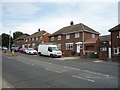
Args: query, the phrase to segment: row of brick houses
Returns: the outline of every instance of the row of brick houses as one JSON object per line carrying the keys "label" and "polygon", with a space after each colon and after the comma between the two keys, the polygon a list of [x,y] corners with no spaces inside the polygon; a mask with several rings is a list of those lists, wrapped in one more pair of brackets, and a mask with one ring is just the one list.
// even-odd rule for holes
{"label": "row of brick houses", "polygon": [[72,22],[74,21],[70,22],[70,25],[62,28],[52,34],[45,32],[47,31],[42,30],[42,32],[39,28],[38,32],[35,33],[29,36],[25,35],[23,35],[17,38],[14,42],[14,43],[16,46],[27,47],[36,47],[41,43],[53,43],[57,44],[59,49],[62,51],[64,56],[70,56],[75,54],[78,55],[84,55],[89,52],[94,53],[100,52],[100,54],[99,59],[106,60],[110,59],[111,57],[116,56],[119,54],[120,54],[120,25],[118,25],[115,27],[109,30],[110,33],[111,31],[111,35],[100,36],[99,37],[100,33],[87,26],[82,23],[76,24],[75,24]]}
{"label": "row of brick houses", "polygon": [[36,32],[33,34],[29,36],[27,35],[23,35],[14,40],[14,45],[20,47],[24,47],[22,48],[27,47],[25,48],[33,47],[34,48],[38,45],[40,44],[38,43],[44,43],[49,42],[49,37],[47,37],[51,34],[49,33],[44,30],[40,31],[40,29],[38,29],[38,32]]}

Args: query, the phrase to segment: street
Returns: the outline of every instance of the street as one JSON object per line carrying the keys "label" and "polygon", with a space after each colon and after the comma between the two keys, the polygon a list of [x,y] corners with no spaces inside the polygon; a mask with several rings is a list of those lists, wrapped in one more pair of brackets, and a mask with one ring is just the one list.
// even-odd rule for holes
{"label": "street", "polygon": [[42,56],[33,55],[29,55],[21,53],[16,52],[15,56],[7,56],[3,55],[2,58],[2,77],[9,82],[10,85],[15,88],[118,88],[118,65],[116,62],[102,61],[98,61],[91,59],[86,60],[78,58],[76,58],[73,60],[62,60],[62,58],[53,58]]}

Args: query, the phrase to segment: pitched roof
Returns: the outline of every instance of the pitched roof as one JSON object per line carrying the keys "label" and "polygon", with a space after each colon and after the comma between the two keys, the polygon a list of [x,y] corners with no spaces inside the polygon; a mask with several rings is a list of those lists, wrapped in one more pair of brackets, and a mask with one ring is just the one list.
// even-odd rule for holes
{"label": "pitched roof", "polygon": [[103,35],[105,36],[100,36],[100,40],[103,41],[111,41],[111,36],[109,35]]}
{"label": "pitched roof", "polygon": [[118,24],[118,25],[114,27],[107,31],[110,31],[108,32],[116,31],[120,31],[120,24]]}
{"label": "pitched roof", "polygon": [[43,30],[41,31],[36,32],[28,37],[26,38],[30,38],[42,36],[43,34],[47,33],[47,32]]}
{"label": "pitched roof", "polygon": [[22,35],[20,36],[14,40],[23,39],[27,37],[29,36],[27,35]]}
{"label": "pitched roof", "polygon": [[49,36],[56,36],[54,35],[64,34],[76,32],[85,31],[91,32],[96,34],[100,34],[100,33],[96,31],[85,25],[81,23],[79,24],[72,25],[65,27],[64,27],[57,31],[51,35]]}
{"label": "pitched roof", "polygon": [[97,37],[95,38],[91,38],[86,40],[85,43],[96,43],[96,41],[100,38]]}

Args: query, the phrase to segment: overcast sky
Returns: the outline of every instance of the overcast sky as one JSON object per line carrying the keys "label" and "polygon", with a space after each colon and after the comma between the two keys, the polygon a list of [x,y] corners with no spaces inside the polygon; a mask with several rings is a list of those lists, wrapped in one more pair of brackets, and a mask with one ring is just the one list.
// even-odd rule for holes
{"label": "overcast sky", "polygon": [[38,31],[38,28],[42,29],[40,30],[45,30],[50,33],[52,33],[58,30],[63,27],[68,26],[70,25],[70,21],[73,21],[74,23],[75,24],[82,23],[97,31],[98,31],[103,35],[109,34],[108,30],[118,24],[118,2],[98,2],[94,1],[90,2],[76,2],[78,1],[73,2],[69,1],[70,2],[57,2],[53,1],[55,2],[2,2],[2,10],[0,10],[2,13],[0,16],[2,16],[2,31],[0,31],[0,35],[2,33],[9,33],[10,29],[12,33],[16,31],[20,31],[25,33],[32,34]]}

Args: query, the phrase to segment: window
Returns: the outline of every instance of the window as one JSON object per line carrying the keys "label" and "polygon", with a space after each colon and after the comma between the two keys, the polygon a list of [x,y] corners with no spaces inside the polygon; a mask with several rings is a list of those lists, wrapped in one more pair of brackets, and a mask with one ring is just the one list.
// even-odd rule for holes
{"label": "window", "polygon": [[95,38],[95,34],[92,34],[92,38]]}
{"label": "window", "polygon": [[58,38],[58,40],[61,40],[61,35],[59,35]]}
{"label": "window", "polygon": [[70,34],[66,34],[66,39],[70,39]]}
{"label": "window", "polygon": [[32,42],[34,39],[35,38],[32,38]]}
{"label": "window", "polygon": [[120,47],[116,47],[115,49],[114,47],[114,54],[120,54]]}
{"label": "window", "polygon": [[54,41],[54,37],[51,37],[51,41]]}
{"label": "window", "polygon": [[36,42],[38,39],[38,37],[36,37]]}
{"label": "window", "polygon": [[57,45],[59,50],[61,50],[61,44],[59,44]]}
{"label": "window", "polygon": [[75,33],[75,38],[79,38],[80,36],[79,32]]}
{"label": "window", "polygon": [[27,38],[26,41],[27,42],[28,42]]}
{"label": "window", "polygon": [[107,48],[106,47],[102,47],[101,49],[100,47],[100,51],[107,51]]}
{"label": "window", "polygon": [[73,43],[66,43],[66,50],[73,50]]}
{"label": "window", "polygon": [[42,38],[44,37],[40,36],[40,40],[42,40]]}
{"label": "window", "polygon": [[32,45],[33,49],[35,47],[35,43],[33,43]]}

